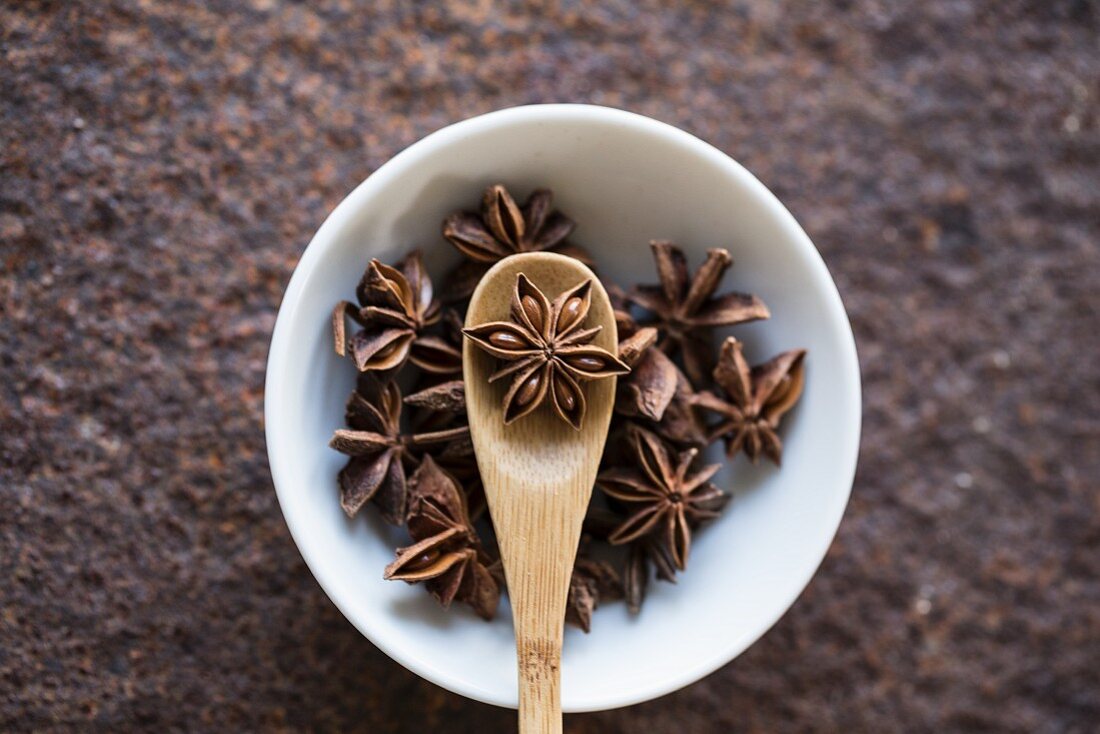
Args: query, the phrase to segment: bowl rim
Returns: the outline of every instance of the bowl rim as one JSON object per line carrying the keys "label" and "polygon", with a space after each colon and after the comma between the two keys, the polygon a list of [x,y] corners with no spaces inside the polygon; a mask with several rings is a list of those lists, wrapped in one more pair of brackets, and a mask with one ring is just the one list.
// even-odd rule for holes
{"label": "bowl rim", "polygon": [[818,561],[807,568],[794,593],[755,634],[731,636],[725,645],[717,645],[714,653],[675,675],[644,687],[605,696],[605,700],[565,709],[566,713],[606,710],[631,705],[660,697],[702,679],[739,656],[777,623],[806,589],[830,549],[851,494],[858,458],[862,417],[861,379],[854,335],[834,280],[816,247],[794,217],[762,182],[729,155],[694,135],[669,124],[639,114],[615,108],[583,104],[536,104],[501,109],[453,123],[425,136],[392,157],[361,182],[332,210],[310,241],[294,269],[279,308],[267,359],[264,404],[265,437],[270,471],[284,520],[305,563],[327,596],[354,627],[384,653],[410,671],[450,691],[489,704],[512,708],[516,704],[498,693],[477,686],[432,666],[428,661],[408,656],[373,627],[372,620],[351,614],[352,605],[314,557],[305,539],[310,531],[299,517],[287,511],[290,491],[286,455],[271,449],[279,443],[276,416],[286,380],[286,356],[292,347],[288,334],[311,273],[325,255],[329,244],[364,202],[436,149],[458,143],[461,139],[493,128],[536,121],[613,123],[638,128],[692,150],[727,172],[755,195],[755,206],[763,206],[790,235],[822,289],[830,322],[838,326],[840,371],[846,382],[841,388],[848,396],[847,456],[845,490],[837,494],[828,514],[820,520],[831,528],[818,552]]}

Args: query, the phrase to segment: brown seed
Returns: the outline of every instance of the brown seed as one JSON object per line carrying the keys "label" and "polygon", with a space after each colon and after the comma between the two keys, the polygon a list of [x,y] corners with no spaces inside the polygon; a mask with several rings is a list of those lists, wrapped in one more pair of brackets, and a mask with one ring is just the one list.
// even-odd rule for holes
{"label": "brown seed", "polygon": [[574,396],[567,389],[561,393],[561,402],[563,407],[568,411],[572,411],[576,404]]}
{"label": "brown seed", "polygon": [[425,569],[437,560],[439,556],[438,550],[430,550],[421,554],[414,559],[407,563],[403,570],[406,572],[416,572]]}
{"label": "brown seed", "polygon": [[525,342],[517,336],[507,331],[495,331],[489,336],[488,341],[495,346],[502,349],[521,349],[527,346]]}
{"label": "brown seed", "polygon": [[578,369],[590,372],[594,372],[603,369],[605,365],[604,361],[596,357],[588,356],[578,356],[568,360],[570,365]]}
{"label": "brown seed", "polygon": [[556,384],[560,404],[566,411],[571,411],[576,407],[577,401],[571,386],[567,383],[559,380]]}
{"label": "brown seed", "polygon": [[400,340],[395,339],[377,351],[373,356],[374,359],[383,359],[393,354],[397,348]]}
{"label": "brown seed", "polygon": [[541,372],[537,372],[528,378],[516,394],[515,399],[516,404],[521,407],[530,403],[536,396],[539,390],[542,377]]}
{"label": "brown seed", "polygon": [[497,186],[496,191],[496,207],[500,213],[501,223],[510,243],[519,245],[523,236],[523,227],[524,223],[519,209],[503,187]]}
{"label": "brown seed", "polygon": [[529,295],[524,295],[521,301],[524,311],[535,330],[541,332],[543,328],[543,316],[536,299]]}
{"label": "brown seed", "polygon": [[576,323],[580,315],[583,302],[582,298],[578,296],[574,296],[567,301],[563,306],[558,319],[557,329],[559,333],[567,329]]}

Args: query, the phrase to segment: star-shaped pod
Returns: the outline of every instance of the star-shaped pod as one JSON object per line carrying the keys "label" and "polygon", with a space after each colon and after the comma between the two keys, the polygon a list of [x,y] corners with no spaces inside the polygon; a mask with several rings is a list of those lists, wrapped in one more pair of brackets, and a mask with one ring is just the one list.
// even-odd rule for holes
{"label": "star-shaped pod", "polygon": [[710,440],[721,438],[725,441],[727,455],[732,457],[742,449],[754,464],[762,453],[778,465],[781,459],[782,443],[777,432],[781,419],[797,403],[803,388],[805,350],[792,350],[781,353],[767,362],[751,369],[743,354],[742,343],[730,336],[723,344],[714,375],[715,380],[725,393],[724,397],[708,393],[696,395],[696,405],[721,416],[721,422],[711,428]]}
{"label": "star-shaped pod", "polygon": [[397,550],[397,558],[384,570],[384,578],[412,583],[422,582],[445,609],[454,599],[470,604],[481,617],[487,620],[493,617],[500,598],[500,588],[490,569],[493,563],[482,547],[471,525],[464,494],[455,479],[440,468],[430,456],[426,456],[409,481],[409,505],[407,525],[415,544]]}
{"label": "star-shaped pod", "polygon": [[717,515],[724,502],[724,493],[709,481],[720,468],[718,464],[695,468],[698,450],[693,448],[675,454],[657,435],[637,426],[631,426],[629,439],[636,466],[628,468],[614,468],[600,473],[596,484],[604,493],[627,506],[631,514],[607,538],[614,545],[631,543],[651,534],[667,548],[677,569],[683,570],[686,566],[690,548],[692,526]]}
{"label": "star-shaped pod", "polygon": [[590,343],[602,327],[583,328],[591,303],[591,281],[587,280],[565,291],[551,302],[525,275],[519,273],[513,293],[509,321],[491,322],[464,329],[464,334],[478,347],[506,363],[489,378],[491,382],[508,377],[511,381],[503,400],[504,422],[509,424],[529,414],[545,402],[549,402],[560,417],[579,431],[586,411],[586,402],[581,382],[629,373],[629,367],[613,354]]}
{"label": "star-shaped pod", "polygon": [[768,309],[757,296],[739,293],[714,295],[725,272],[733,262],[730,254],[724,249],[708,249],[706,260],[691,277],[683,251],[671,242],[654,240],[651,244],[660,283],[656,285],[639,285],[630,291],[629,300],[653,314],[654,322],[661,331],[660,347],[670,354],[678,349],[682,353],[686,374],[699,386],[709,378],[714,363],[711,337],[712,329],[770,317]]}
{"label": "star-shaped pod", "polygon": [[[461,371],[461,356],[459,351],[445,340],[426,333],[426,329],[440,320],[440,306],[433,296],[433,288],[419,251],[414,251],[393,267],[374,259],[369,264],[356,290],[358,305],[345,301],[338,303],[333,312],[332,319],[335,352],[342,356],[350,352],[360,372],[386,372],[397,369],[409,360],[426,371],[439,374],[452,374]],[[349,337],[346,332],[348,318],[362,327]]]}
{"label": "star-shaped pod", "polygon": [[331,447],[349,456],[349,461],[339,475],[341,505],[348,517],[354,517],[368,500],[374,502],[387,522],[400,525],[406,513],[406,465],[415,464],[416,456],[429,449],[446,445],[468,435],[468,426],[461,426],[435,431],[422,431],[406,434],[401,431],[402,395],[398,386],[394,381],[380,382],[370,373],[360,376],[359,384],[348,400],[345,417],[348,428],[336,430],[330,442]]}
{"label": "star-shaped pod", "polygon": [[503,185],[497,184],[485,188],[480,212],[455,212],[443,221],[442,235],[468,259],[448,275],[445,291],[449,300],[459,300],[470,295],[490,265],[506,257],[522,252],[551,251],[570,256],[587,263],[591,260],[582,249],[567,243],[566,239],[576,226],[573,221],[553,208],[553,194],[545,188],[534,191],[521,208]]}

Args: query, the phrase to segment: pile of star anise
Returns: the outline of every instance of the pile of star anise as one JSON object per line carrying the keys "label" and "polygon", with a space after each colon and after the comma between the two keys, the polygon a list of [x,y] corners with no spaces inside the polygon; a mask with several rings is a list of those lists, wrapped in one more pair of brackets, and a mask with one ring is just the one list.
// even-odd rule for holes
{"label": "pile of star anise", "polygon": [[[585,252],[565,241],[576,225],[552,206],[552,193],[539,189],[520,207],[502,185],[485,190],[480,212],[455,212],[443,222],[442,234],[466,259],[446,276],[444,304],[436,296],[417,250],[392,267],[372,259],[356,291],[357,303],[339,302],[332,316],[336,353],[350,356],[360,373],[346,407],[346,427],[335,431],[330,446],[351,457],[339,476],[341,506],[352,517],[370,501],[386,522],[407,527],[411,541],[384,571],[385,578],[422,583],[446,607],[453,599],[467,603],[485,620],[494,617],[504,583],[466,422],[460,351],[465,302],[484,273],[494,262],[520,252],[551,250],[591,262]],[[709,249],[704,263],[691,275],[682,251],[671,242],[651,242],[659,283],[624,290],[610,285],[620,340],[618,358],[631,372],[618,378],[614,419],[570,587],[567,621],[587,630],[598,602],[624,597],[631,611],[639,610],[652,569],[658,579],[671,582],[687,565],[692,533],[723,510],[730,496],[710,481],[721,465],[702,465],[698,456],[708,445],[721,439],[730,458],[742,451],[755,463],[762,454],[778,465],[782,447],[777,430],[782,418],[800,398],[805,350],[791,350],[751,367],[738,340],[730,336],[719,344],[715,330],[770,316],[757,296],[717,292],[732,259],[725,249]],[[621,549],[618,564],[592,557],[595,543]]]}

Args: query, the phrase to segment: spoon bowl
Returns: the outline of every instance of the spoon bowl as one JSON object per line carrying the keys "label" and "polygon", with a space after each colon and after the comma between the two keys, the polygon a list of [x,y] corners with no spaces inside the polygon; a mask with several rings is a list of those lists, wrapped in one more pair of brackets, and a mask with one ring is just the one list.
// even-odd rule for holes
{"label": "spoon bowl", "polygon": [[[496,360],[467,339],[462,350],[470,431],[503,562],[514,617],[519,673],[519,715],[521,732],[561,732],[560,664],[564,616],[569,584],[583,522],[605,444],[614,401],[615,377],[583,383],[587,408],[579,430],[563,420],[547,405],[505,426],[502,404],[507,385],[489,382]],[[577,260],[550,253],[525,253],[502,260],[487,273],[472,296],[466,319],[467,328],[490,322],[507,320],[518,275],[523,274],[550,299],[586,280],[591,280],[591,303],[585,327],[601,326],[592,343],[614,353],[617,345],[616,325],[607,293],[592,272]]]}

